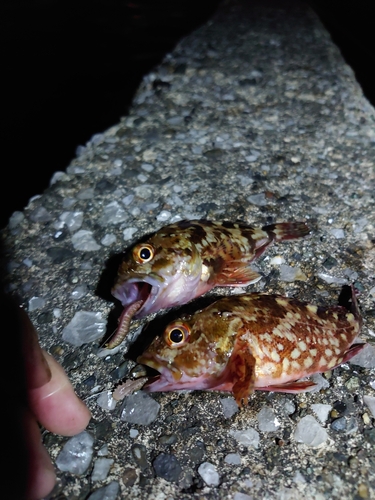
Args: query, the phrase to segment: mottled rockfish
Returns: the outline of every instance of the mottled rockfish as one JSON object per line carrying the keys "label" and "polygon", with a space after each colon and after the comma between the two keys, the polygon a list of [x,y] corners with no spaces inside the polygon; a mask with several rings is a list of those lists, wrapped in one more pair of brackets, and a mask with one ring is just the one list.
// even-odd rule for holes
{"label": "mottled rockfish", "polygon": [[117,331],[107,345],[108,349],[117,346],[125,337],[128,331],[130,321],[133,317],[140,318],[162,309],[184,304],[217,286],[244,286],[256,282],[260,277],[258,273],[248,265],[261,255],[272,242],[295,239],[308,235],[310,231],[305,222],[291,222],[277,223],[258,228],[239,223],[193,220],[179,222],[166,226],[137,244],[128,251],[119,267],[117,279],[112,291],[113,296],[120,300],[124,308]]}
{"label": "mottled rockfish", "polygon": [[188,389],[231,391],[239,405],[246,403],[250,394],[255,390],[295,393],[312,390],[316,385],[310,380],[299,379],[330,370],[352,358],[365,344],[354,343],[361,326],[361,318],[354,289],[346,285],[340,295],[339,304],[346,295],[346,304],[329,307],[321,307],[278,295],[252,294],[225,297],[190,316],[183,317],[169,324],[161,337],[157,337],[150,346],[136,361],[159,371],[160,375],[148,381],[143,390],[154,392]]}

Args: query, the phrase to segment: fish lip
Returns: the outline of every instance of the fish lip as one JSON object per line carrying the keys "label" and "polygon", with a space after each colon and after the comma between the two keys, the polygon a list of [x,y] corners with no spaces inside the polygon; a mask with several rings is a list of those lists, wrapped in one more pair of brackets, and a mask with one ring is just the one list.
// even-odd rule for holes
{"label": "fish lip", "polygon": [[153,377],[145,384],[144,388],[146,391],[155,392],[162,391],[174,385],[182,376],[182,372],[176,367],[171,363],[167,363],[161,359],[157,356],[150,356],[143,354],[137,358],[137,363],[145,365],[158,371],[160,373]]}
{"label": "fish lip", "polygon": [[135,315],[134,317],[141,317],[153,311],[151,309],[155,303],[160,293],[163,280],[159,276],[147,274],[148,275],[139,275],[130,278],[120,285],[115,285],[111,291],[112,295],[120,301],[124,307],[125,307],[139,300],[143,301],[142,305]]}

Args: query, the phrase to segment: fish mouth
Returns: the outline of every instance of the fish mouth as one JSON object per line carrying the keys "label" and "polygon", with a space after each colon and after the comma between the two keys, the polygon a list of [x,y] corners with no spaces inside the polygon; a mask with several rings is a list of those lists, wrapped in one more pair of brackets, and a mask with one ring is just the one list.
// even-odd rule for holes
{"label": "fish mouth", "polygon": [[[144,276],[138,276],[127,280],[123,283],[115,285],[111,291],[112,295],[120,301],[125,308],[138,301],[142,301],[142,305],[138,310],[134,317],[140,318],[154,311],[154,307],[161,290],[162,280],[159,276],[146,275]],[[155,307],[155,311],[159,309],[159,307]]]}
{"label": "fish mouth", "polygon": [[171,363],[166,362],[162,360],[157,356],[151,356],[144,354],[137,358],[137,363],[144,365],[159,372],[148,381],[144,387],[147,390],[151,392],[157,392],[166,390],[170,390],[180,381],[183,376],[181,371]]}

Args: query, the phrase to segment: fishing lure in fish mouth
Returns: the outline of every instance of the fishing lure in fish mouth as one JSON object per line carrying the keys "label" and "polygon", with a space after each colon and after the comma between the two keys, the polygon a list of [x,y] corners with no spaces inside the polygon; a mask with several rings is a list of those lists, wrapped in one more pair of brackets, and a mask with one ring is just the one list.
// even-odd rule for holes
{"label": "fishing lure in fish mouth", "polygon": [[[171,391],[185,389],[232,391],[238,405],[246,404],[251,393],[255,390],[296,393],[312,390],[317,386],[310,380],[299,380],[313,374],[328,371],[349,360],[366,345],[354,343],[362,323],[354,288],[345,285],[339,300],[343,305],[321,307],[278,295],[269,295],[256,293],[223,298],[190,316],[186,316],[169,323],[161,337],[157,337],[146,351],[136,361],[157,370],[161,374],[148,381],[144,389],[149,392]],[[350,300],[340,300],[349,294]]]}
{"label": "fishing lure in fish mouth", "polygon": [[311,232],[305,222],[292,222],[276,223],[259,228],[239,223],[193,220],[177,222],[164,227],[134,246],[126,253],[118,271],[116,282],[112,290],[112,295],[122,302],[124,310],[120,318],[118,330],[108,343],[106,348],[113,348],[120,344],[127,334],[131,318],[141,318],[151,313],[171,307],[184,304],[217,286],[245,286],[260,280],[260,275],[250,267],[250,263],[262,254],[272,242],[296,239],[307,235]]}

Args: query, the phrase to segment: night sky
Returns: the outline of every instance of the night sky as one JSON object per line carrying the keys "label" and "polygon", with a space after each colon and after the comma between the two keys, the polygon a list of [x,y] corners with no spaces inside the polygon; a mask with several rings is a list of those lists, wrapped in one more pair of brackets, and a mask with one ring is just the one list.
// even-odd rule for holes
{"label": "night sky", "polygon": [[[65,169],[75,155],[76,146],[85,144],[93,134],[103,131],[115,123],[125,114],[143,75],[149,72],[172,49],[179,39],[207,20],[219,2],[215,0],[135,0],[131,2],[120,0],[35,0],[2,0],[0,7],[2,50],[2,105],[1,121],[2,149],[0,227],[4,227],[13,210],[22,210],[31,196],[41,193],[48,185],[53,172]],[[342,2],[330,0],[310,0],[349,64],[354,69],[368,99],[375,105],[375,87],[372,75],[375,61],[374,24],[375,17],[369,0],[361,0],[342,6]]]}

